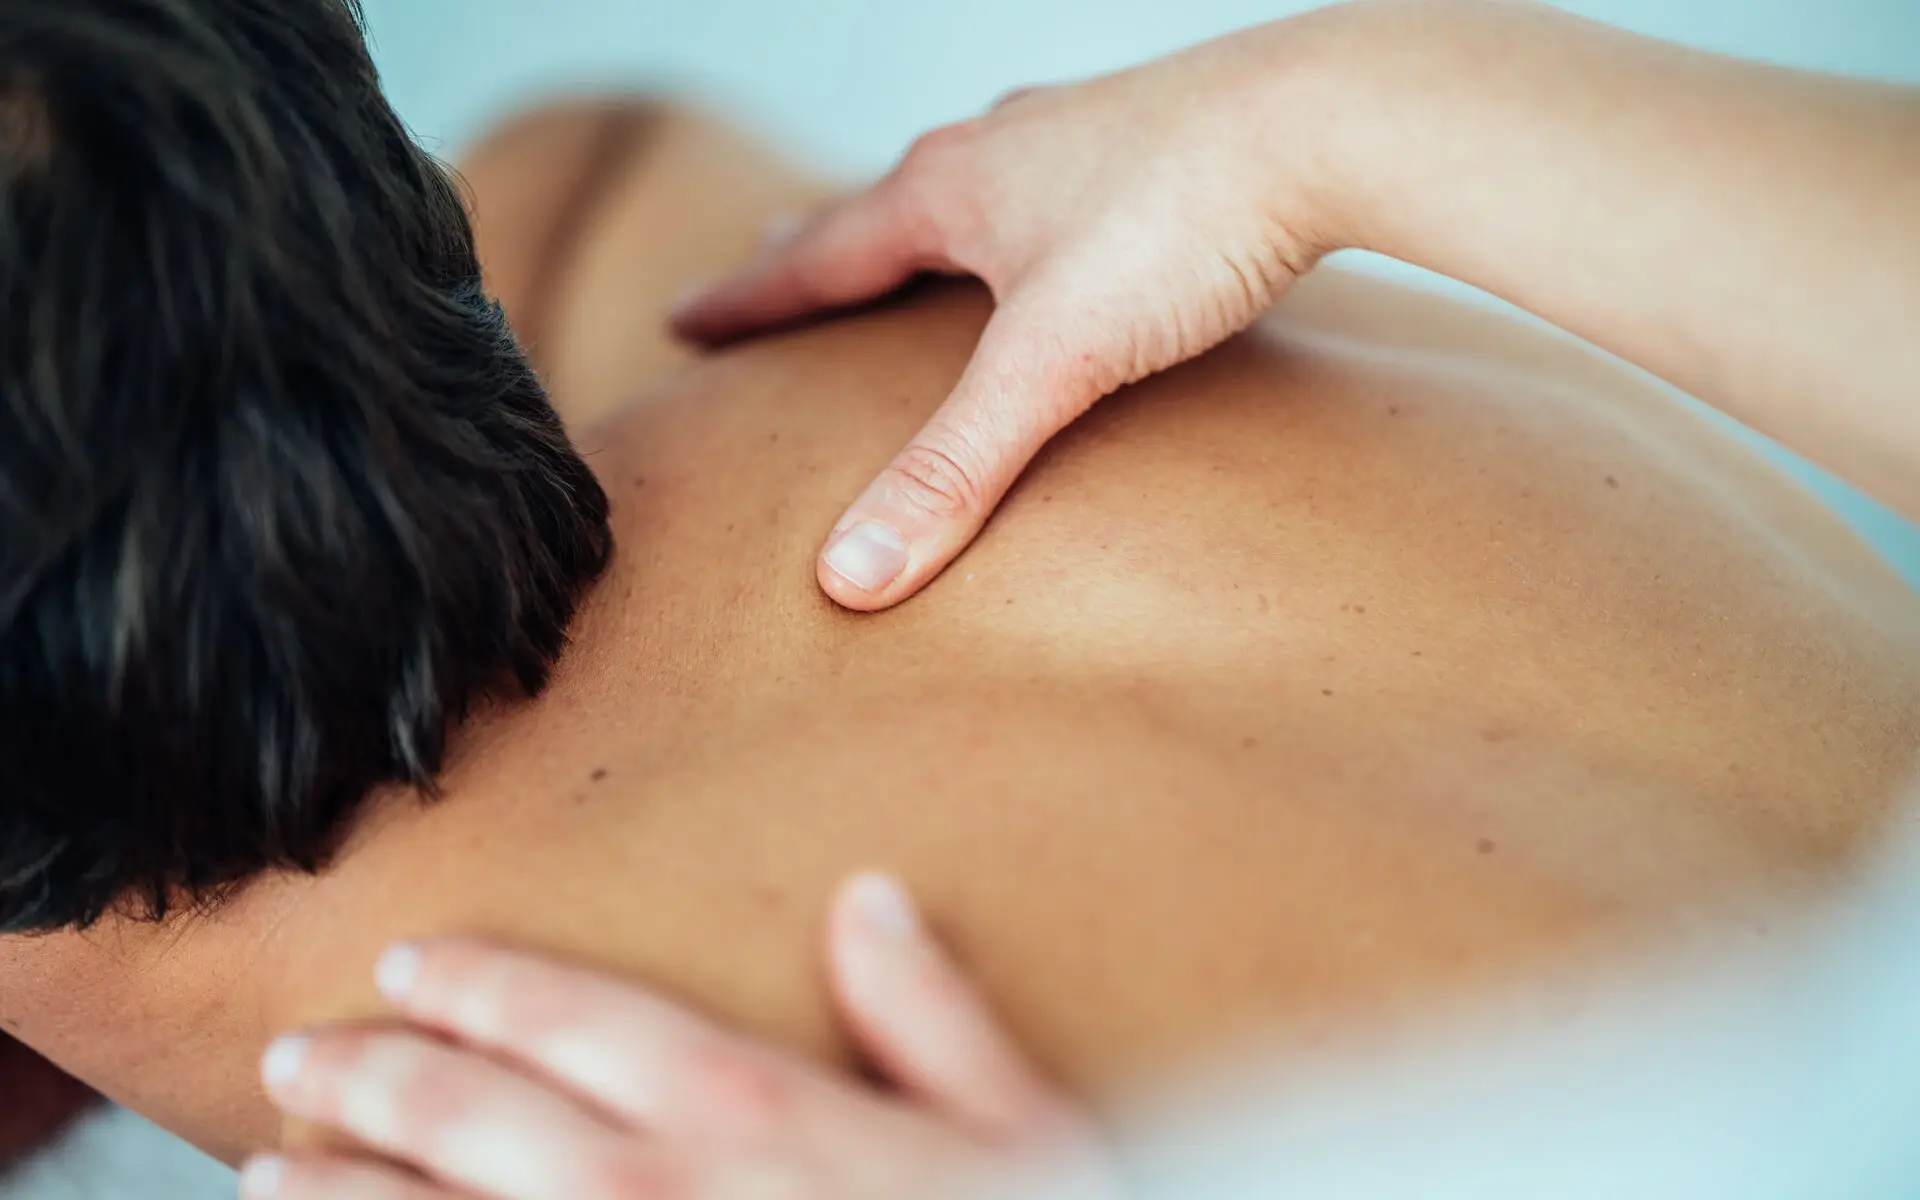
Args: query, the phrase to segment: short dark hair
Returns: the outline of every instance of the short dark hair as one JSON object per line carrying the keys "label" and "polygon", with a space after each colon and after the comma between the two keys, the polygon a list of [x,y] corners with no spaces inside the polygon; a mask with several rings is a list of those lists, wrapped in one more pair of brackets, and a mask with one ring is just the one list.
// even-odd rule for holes
{"label": "short dark hair", "polygon": [[382,95],[355,0],[0,0],[0,933],[83,926],[129,906],[155,919],[273,866],[318,869],[369,790],[388,782],[432,789],[449,728],[480,695],[538,692],[562,648],[576,602],[611,554],[605,493],[572,447],[497,306],[483,292],[469,223],[455,182],[411,137]]}

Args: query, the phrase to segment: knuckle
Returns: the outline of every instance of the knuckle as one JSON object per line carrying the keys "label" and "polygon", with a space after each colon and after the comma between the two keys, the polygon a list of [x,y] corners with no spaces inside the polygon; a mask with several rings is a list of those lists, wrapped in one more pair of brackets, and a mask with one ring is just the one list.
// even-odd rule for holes
{"label": "knuckle", "polygon": [[476,1022],[482,1021],[499,1037],[520,1040],[541,1038],[576,1026],[585,1020],[584,1002],[568,978],[552,976],[519,961],[500,961],[484,977],[484,986],[475,987],[472,1002],[482,1010],[474,1015]]}
{"label": "knuckle", "polygon": [[472,1087],[443,1061],[410,1049],[397,1049],[388,1054],[388,1067],[383,1073],[390,1102],[406,1128],[417,1133],[450,1127],[463,1120],[472,1099]]}
{"label": "knuckle", "polygon": [[992,228],[977,187],[938,180],[925,179],[907,182],[908,199],[918,218],[919,226],[914,234],[922,244],[937,249],[948,259],[994,283],[991,270],[990,235]]}
{"label": "knuckle", "polygon": [[935,130],[917,139],[885,184],[896,219],[909,244],[922,254],[984,275],[992,227],[982,193],[979,163],[964,170],[956,169],[956,161],[973,143],[980,123],[976,120]]}
{"label": "knuckle", "polygon": [[885,477],[894,497],[926,515],[939,520],[950,520],[980,511],[983,498],[982,473],[971,455],[963,457],[956,451],[916,442],[907,448],[886,470]]}
{"label": "knuckle", "polygon": [[994,101],[990,111],[997,111],[1031,98],[1044,94],[1053,90],[1051,85],[1027,85],[1013,88],[1004,93]]}
{"label": "knuckle", "polygon": [[686,1103],[714,1125],[715,1131],[733,1140],[753,1142],[767,1140],[789,1118],[797,1102],[792,1079],[770,1060],[723,1042],[690,1050],[683,1067]]}
{"label": "knuckle", "polygon": [[691,1182],[683,1171],[658,1156],[628,1151],[606,1155],[586,1168],[577,1182],[578,1194],[585,1200],[686,1200],[694,1194]]}
{"label": "knuckle", "polygon": [[970,140],[979,123],[976,119],[942,126],[922,134],[912,142],[902,160],[903,172],[911,174],[937,168]]}
{"label": "knuckle", "polygon": [[551,1010],[565,1007],[566,989],[553,986],[539,969],[521,958],[478,945],[455,944],[437,947],[423,957],[414,990],[419,1006],[445,1015],[466,1030],[494,1037],[538,1031],[559,1016]]}

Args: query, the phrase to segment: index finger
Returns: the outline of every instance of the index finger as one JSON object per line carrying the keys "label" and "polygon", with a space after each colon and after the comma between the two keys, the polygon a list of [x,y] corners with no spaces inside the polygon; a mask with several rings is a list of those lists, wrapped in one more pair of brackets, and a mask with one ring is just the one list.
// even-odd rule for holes
{"label": "index finger", "polygon": [[894,176],[838,203],[781,244],[765,252],[751,264],[677,305],[669,320],[675,335],[702,344],[721,343],[822,311],[872,300],[898,287],[920,271],[945,266],[929,228]]}

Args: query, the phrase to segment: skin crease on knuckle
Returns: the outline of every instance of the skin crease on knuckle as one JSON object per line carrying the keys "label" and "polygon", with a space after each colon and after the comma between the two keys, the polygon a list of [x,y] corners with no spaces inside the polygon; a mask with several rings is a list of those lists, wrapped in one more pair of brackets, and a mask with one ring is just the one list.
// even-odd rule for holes
{"label": "skin crease on knuckle", "polygon": [[358,1066],[337,1076],[336,1091],[339,1114],[351,1129],[365,1136],[396,1140],[427,1149],[454,1134],[469,1119],[480,1091],[470,1072],[457,1068],[465,1061],[433,1053],[420,1043],[396,1037],[375,1038],[361,1053]]}
{"label": "skin crease on knuckle", "polygon": [[458,1026],[475,1034],[524,1045],[558,1035],[565,1035],[592,1020],[588,1001],[564,978],[549,977],[516,961],[474,968],[464,982],[445,988],[441,1010],[456,1018]]}
{"label": "skin crease on knuckle", "polygon": [[980,456],[960,449],[958,438],[943,438],[941,446],[918,443],[910,445],[884,472],[887,499],[937,521],[953,520],[982,512],[984,470],[979,466]]}
{"label": "skin crease on knuckle", "polygon": [[993,289],[1002,275],[991,242],[992,224],[986,218],[975,182],[964,173],[957,183],[947,166],[954,160],[937,151],[922,149],[916,144],[889,175],[873,188],[869,201],[881,205],[905,253],[923,269],[946,271],[957,269],[977,275]]}
{"label": "skin crease on knuckle", "polygon": [[774,1140],[799,1104],[799,1080],[774,1059],[743,1044],[716,1039],[688,1050],[677,1070],[674,1102],[685,1107],[697,1126],[732,1146],[762,1146]]}
{"label": "skin crease on knuckle", "polygon": [[910,146],[903,160],[903,164],[910,172],[935,168],[942,159],[964,147],[982,127],[982,118],[973,118],[936,128],[918,137]]}
{"label": "skin crease on knuckle", "polygon": [[929,174],[906,175],[896,184],[902,223],[923,268],[941,271],[962,271],[979,277],[996,295],[1002,294],[1011,277],[1006,253],[994,242],[995,230],[977,186],[953,186]]}

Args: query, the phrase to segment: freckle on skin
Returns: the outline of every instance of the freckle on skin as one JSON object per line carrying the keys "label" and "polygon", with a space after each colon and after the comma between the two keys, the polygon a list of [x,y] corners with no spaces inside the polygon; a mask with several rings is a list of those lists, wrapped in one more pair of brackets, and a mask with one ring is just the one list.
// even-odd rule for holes
{"label": "freckle on skin", "polygon": [[1509,727],[1495,727],[1484,730],[1482,734],[1483,739],[1490,743],[1501,743],[1509,741],[1517,737],[1519,732]]}
{"label": "freckle on skin", "polygon": [[606,767],[598,767],[591,773],[590,778],[593,782],[599,782],[604,780],[610,775]]}
{"label": "freckle on skin", "polygon": [[1400,415],[1400,408],[1397,406],[1389,406],[1388,412],[1391,417],[1396,417]]}
{"label": "freckle on skin", "polygon": [[1484,855],[1493,853],[1497,848],[1495,842],[1487,838],[1482,838],[1478,840],[1476,847],[1478,853]]}
{"label": "freckle on skin", "polygon": [[1257,748],[1259,744],[1257,739],[1252,737],[1243,737],[1240,744],[1243,750],[1252,750]]}
{"label": "freckle on skin", "polygon": [[1365,614],[1367,610],[1364,605],[1355,604],[1353,607],[1353,611],[1358,614]]}
{"label": "freckle on skin", "polygon": [[1605,484],[1610,488],[1617,489],[1620,485],[1614,476],[1609,475],[1605,477]]}
{"label": "freckle on skin", "polygon": [[1322,695],[1326,697],[1332,697],[1334,694],[1333,690],[1329,689],[1322,689]]}
{"label": "freckle on skin", "polygon": [[643,476],[636,476],[633,481],[634,488],[642,488],[646,486],[648,480]]}
{"label": "freckle on skin", "polygon": [[771,444],[779,442],[780,436],[778,432],[769,433],[768,442]]}

